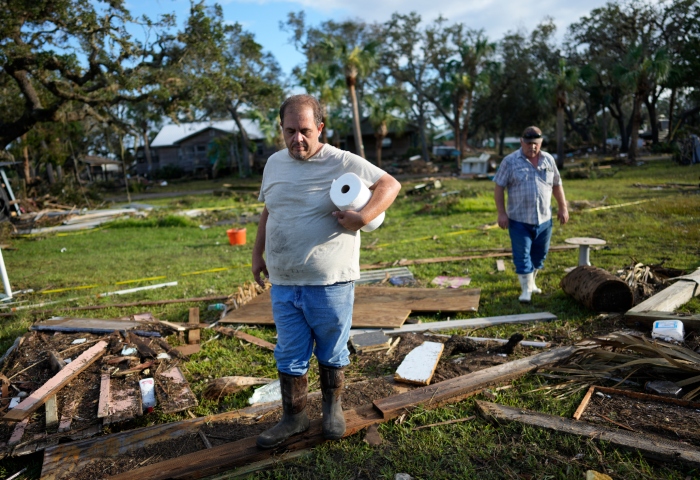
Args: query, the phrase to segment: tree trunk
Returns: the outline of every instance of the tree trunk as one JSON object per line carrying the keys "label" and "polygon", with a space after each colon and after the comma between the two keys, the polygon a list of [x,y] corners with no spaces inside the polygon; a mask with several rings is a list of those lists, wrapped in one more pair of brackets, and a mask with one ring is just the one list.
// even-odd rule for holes
{"label": "tree trunk", "polygon": [[327,128],[325,127],[326,123],[327,115],[326,116],[327,111],[327,107],[325,104],[321,103],[320,104],[322,113],[323,111],[323,115],[322,122],[324,123],[324,127],[321,134],[321,142],[324,144],[328,143]]}
{"label": "tree trunk", "polygon": [[602,112],[602,137],[603,135],[602,152],[604,156],[607,152],[607,126],[606,109],[605,105],[603,105]]}
{"label": "tree trunk", "polygon": [[657,119],[656,108],[656,101],[651,101],[647,98],[645,98],[644,101],[649,115],[649,119],[651,128],[652,138],[652,143],[655,144],[659,143],[659,132]]}
{"label": "tree trunk", "polygon": [[127,197],[128,203],[131,204],[131,198],[129,188],[127,173],[125,162],[125,155],[124,140],[122,135],[119,135],[120,156],[121,162],[122,171],[124,178],[125,186]]}
{"label": "tree trunk", "polygon": [[620,151],[623,153],[628,152],[629,146],[627,130],[625,124],[624,116],[619,102],[619,98],[615,98],[615,108],[610,107],[611,114],[617,122],[621,140]]}
{"label": "tree trunk", "polygon": [[563,169],[564,163],[564,110],[563,105],[557,105],[556,120],[557,151],[557,155],[556,164],[559,169]]}
{"label": "tree trunk", "polygon": [[47,162],[46,165],[46,171],[48,179],[48,181],[50,185],[54,185],[55,183],[55,179],[54,175],[53,166],[52,164]]}
{"label": "tree trunk", "polygon": [[377,166],[381,168],[382,166],[382,144],[388,133],[388,129],[386,123],[382,123],[375,131],[375,136],[377,144],[376,147],[376,156]]}
{"label": "tree trunk", "polygon": [[579,266],[573,270],[561,280],[560,285],[564,292],[571,296],[588,308],[597,312],[624,312],[633,306],[634,296],[629,286],[624,281],[602,269],[590,266]]}
{"label": "tree trunk", "polygon": [[144,144],[144,151],[147,164],[147,172],[150,176],[152,173],[152,159],[148,135],[148,131],[146,127],[142,127],[142,136]]}
{"label": "tree trunk", "polygon": [[428,144],[425,132],[425,117],[423,109],[422,110],[422,103],[419,107],[418,126],[419,124],[419,133],[421,144],[422,157],[425,162],[427,162],[431,159],[429,157]]}
{"label": "tree trunk", "polygon": [[[461,136],[460,141],[461,151],[460,158],[466,157],[466,153],[469,148],[468,146],[468,142],[470,119],[473,102],[473,97],[471,93],[467,96],[466,107],[466,111],[462,121],[461,130]],[[461,171],[461,165],[458,165],[459,171]]]}
{"label": "tree trunk", "polygon": [[672,135],[673,124],[674,116],[674,112],[676,96],[677,89],[675,87],[671,89],[671,95],[669,101],[668,129],[668,135],[666,141],[668,144],[673,140]]}
{"label": "tree trunk", "polygon": [[363,145],[361,131],[359,113],[359,109],[354,81],[354,78],[352,82],[348,81],[349,93],[351,101],[353,114],[353,132],[355,140],[355,145],[356,151],[355,153],[363,158],[365,158],[364,146]]}
{"label": "tree trunk", "polygon": [[235,107],[229,107],[229,111],[232,115],[233,119],[236,124],[240,134],[241,140],[241,158],[239,176],[242,178],[248,178],[251,174],[249,139],[247,133],[243,127],[238,111]]}
{"label": "tree trunk", "polygon": [[629,162],[635,162],[637,157],[637,144],[639,136],[639,128],[641,121],[641,97],[638,93],[634,98],[633,103],[633,109],[631,122],[630,141],[628,156]]}
{"label": "tree trunk", "polygon": [[21,137],[22,138],[23,164],[23,174],[27,185],[30,185],[32,179],[31,178],[30,162],[27,143],[26,134]]}

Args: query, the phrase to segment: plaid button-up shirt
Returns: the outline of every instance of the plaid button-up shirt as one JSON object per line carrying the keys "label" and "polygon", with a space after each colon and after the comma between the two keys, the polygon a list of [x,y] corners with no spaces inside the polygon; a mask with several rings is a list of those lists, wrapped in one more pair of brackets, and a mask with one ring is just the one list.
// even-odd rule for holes
{"label": "plaid button-up shirt", "polygon": [[528,161],[521,149],[503,158],[494,179],[495,184],[507,189],[507,212],[509,219],[533,225],[539,225],[551,219],[551,199],[553,186],[561,185],[561,178],[554,160],[550,154],[540,151],[537,169]]}

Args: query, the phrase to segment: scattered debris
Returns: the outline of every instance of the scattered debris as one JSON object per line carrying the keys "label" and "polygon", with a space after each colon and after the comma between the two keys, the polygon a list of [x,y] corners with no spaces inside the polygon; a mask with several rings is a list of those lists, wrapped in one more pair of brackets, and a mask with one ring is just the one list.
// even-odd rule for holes
{"label": "scattered debris", "polygon": [[700,268],[691,274],[677,277],[675,283],[630,309],[628,313],[636,313],[652,311],[672,312],[695,296],[700,295],[700,288],[697,287],[700,283]]}
{"label": "scattered debris", "polygon": [[439,276],[434,278],[431,282],[432,284],[444,287],[451,288],[457,288],[469,285],[471,281],[471,277],[457,277],[443,276]]}
{"label": "scattered debris", "polygon": [[279,380],[276,380],[256,390],[249,400],[249,404],[252,405],[271,402],[278,401],[282,399],[280,384]]}
{"label": "scattered debris", "polygon": [[378,430],[378,426],[375,424],[368,427],[364,437],[362,441],[371,446],[378,446],[382,444],[383,440]]}
{"label": "scattered debris", "polygon": [[403,382],[421,385],[429,385],[432,378],[435,372],[436,367],[444,348],[444,344],[435,342],[425,342],[412,351],[406,356],[394,375],[395,380]]}
{"label": "scattered debris", "polygon": [[385,335],[383,331],[378,331],[374,332],[371,332],[355,335],[351,337],[350,342],[356,353],[367,352],[389,349],[391,345],[391,337]]}
{"label": "scattered debris", "polygon": [[202,394],[204,398],[212,400],[217,400],[223,397],[245,389],[251,386],[258,385],[265,385],[273,382],[274,380],[263,378],[236,376],[227,376],[210,381]]}
{"label": "scattered debris", "polygon": [[406,267],[398,267],[394,268],[390,268],[370,271],[360,271],[360,279],[355,282],[357,285],[366,284],[390,282],[390,283],[395,284],[400,279],[402,284],[415,282],[415,278],[412,272]]}
{"label": "scattered debris", "polygon": [[603,441],[621,447],[632,450],[650,458],[671,463],[679,461],[696,467],[700,466],[700,451],[696,448],[677,441],[667,440],[659,442],[657,438],[649,437],[601,425],[569,419],[519,408],[480,401],[476,401],[477,408],[482,416],[497,423],[508,422],[515,422],[565,433],[587,437],[595,441]]}
{"label": "scattered debris", "polygon": [[503,260],[499,259],[497,260],[496,261],[496,267],[498,272],[505,272],[505,264]]}
{"label": "scattered debris", "polygon": [[214,330],[220,333],[229,337],[233,337],[238,338],[266,349],[272,351],[275,349],[275,345],[271,343],[252,335],[246,333],[239,330],[235,330],[230,328],[222,327],[215,327]]}

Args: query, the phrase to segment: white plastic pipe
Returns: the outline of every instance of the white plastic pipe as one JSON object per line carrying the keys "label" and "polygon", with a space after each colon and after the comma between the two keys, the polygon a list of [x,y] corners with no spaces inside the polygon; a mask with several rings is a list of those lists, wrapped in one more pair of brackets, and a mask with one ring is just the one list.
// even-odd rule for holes
{"label": "white plastic pipe", "polygon": [[2,254],[0,248],[0,275],[2,276],[2,280],[6,296],[2,300],[8,300],[12,298],[12,292],[6,268]]}

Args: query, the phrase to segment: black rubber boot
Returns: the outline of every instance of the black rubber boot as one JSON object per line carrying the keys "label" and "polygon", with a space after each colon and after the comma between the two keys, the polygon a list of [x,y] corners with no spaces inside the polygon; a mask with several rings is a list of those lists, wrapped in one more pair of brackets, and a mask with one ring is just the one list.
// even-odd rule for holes
{"label": "black rubber boot", "polygon": [[273,427],[265,431],[257,438],[256,442],[259,447],[268,449],[275,447],[283,442],[293,435],[308,430],[310,423],[306,412],[307,394],[308,388],[307,375],[297,376],[293,376],[278,372],[282,396],[283,414],[281,421]]}
{"label": "black rubber boot", "polygon": [[322,411],[323,415],[322,426],[322,430],[324,438],[332,440],[340,439],[345,433],[346,429],[346,423],[342,409],[341,402],[341,396],[344,383],[344,372],[342,368],[335,368],[319,365],[322,396]]}

